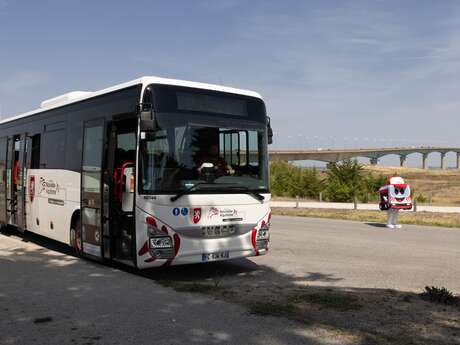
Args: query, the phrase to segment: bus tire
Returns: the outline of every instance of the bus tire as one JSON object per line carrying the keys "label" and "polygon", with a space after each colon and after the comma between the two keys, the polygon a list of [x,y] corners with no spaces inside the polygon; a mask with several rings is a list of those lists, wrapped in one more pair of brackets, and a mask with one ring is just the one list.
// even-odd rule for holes
{"label": "bus tire", "polygon": [[75,253],[75,255],[81,257],[83,252],[82,249],[82,239],[81,222],[79,217],[77,217],[73,223],[70,231],[71,245]]}
{"label": "bus tire", "polygon": [[6,234],[10,234],[12,233],[14,229],[11,225],[3,223],[3,224],[0,225],[0,233]]}

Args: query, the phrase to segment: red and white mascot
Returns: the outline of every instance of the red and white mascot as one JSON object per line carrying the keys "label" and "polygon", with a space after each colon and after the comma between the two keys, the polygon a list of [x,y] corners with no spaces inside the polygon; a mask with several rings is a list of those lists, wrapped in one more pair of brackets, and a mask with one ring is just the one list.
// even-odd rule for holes
{"label": "red and white mascot", "polygon": [[402,177],[389,177],[386,185],[379,189],[380,199],[380,210],[384,210],[388,211],[387,223],[387,227],[392,228],[401,228],[401,224],[397,224],[399,210],[404,209],[408,210],[412,208],[412,199],[410,187],[404,180]]}

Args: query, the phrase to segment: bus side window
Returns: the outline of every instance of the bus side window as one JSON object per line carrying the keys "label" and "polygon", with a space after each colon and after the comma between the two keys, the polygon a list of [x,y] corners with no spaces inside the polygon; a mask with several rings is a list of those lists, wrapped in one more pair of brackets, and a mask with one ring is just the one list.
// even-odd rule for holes
{"label": "bus side window", "polygon": [[51,169],[62,169],[65,167],[65,163],[62,157],[65,157],[66,135],[66,131],[62,129],[46,132],[46,130],[43,134],[43,141],[41,146],[40,163],[40,168]]}
{"label": "bus side window", "polygon": [[37,134],[32,137],[31,157],[30,168],[31,169],[39,169],[40,167],[40,134]]}
{"label": "bus side window", "polygon": [[121,167],[124,163],[129,162],[135,162],[136,154],[136,134],[133,132],[126,133],[121,133],[117,135],[117,142],[116,161],[115,163],[116,167]]}

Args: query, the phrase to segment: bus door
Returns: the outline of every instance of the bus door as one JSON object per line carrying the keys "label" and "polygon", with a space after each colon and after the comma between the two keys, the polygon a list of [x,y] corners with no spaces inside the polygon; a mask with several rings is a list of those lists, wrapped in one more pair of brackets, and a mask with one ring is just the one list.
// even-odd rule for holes
{"label": "bus door", "polygon": [[6,217],[8,223],[16,226],[20,229],[25,229],[25,188],[24,183],[25,143],[25,134],[23,134],[8,138],[7,148],[6,177],[6,208],[7,212]]}
{"label": "bus door", "polygon": [[137,138],[136,134],[137,126],[137,122],[130,118],[129,119],[113,121],[109,137],[107,170],[112,173],[110,207],[110,231],[112,243],[112,250],[111,254],[112,258],[130,265],[134,263],[135,257],[135,219],[134,215],[135,189],[135,169]]}
{"label": "bus door", "polygon": [[26,228],[25,202],[26,194],[26,135],[22,134],[16,137],[15,146],[15,157],[18,157],[14,167],[13,174],[13,181],[16,185],[16,224],[20,230]]}
{"label": "bus door", "polygon": [[103,213],[102,215],[103,193],[102,167],[104,146],[104,119],[88,121],[84,123],[84,134],[83,141],[81,175],[81,223],[82,235],[83,253],[97,258],[102,258]]}
{"label": "bus door", "polygon": [[7,137],[2,137],[0,140],[0,224],[7,224],[7,190],[6,186],[7,178],[7,172],[6,168],[7,164],[6,159],[7,161],[7,144],[8,140]]}

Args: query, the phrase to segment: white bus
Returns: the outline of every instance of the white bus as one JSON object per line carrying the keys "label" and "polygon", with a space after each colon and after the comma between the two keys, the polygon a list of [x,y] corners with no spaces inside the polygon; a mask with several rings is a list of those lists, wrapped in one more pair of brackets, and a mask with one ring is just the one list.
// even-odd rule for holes
{"label": "white bus", "polygon": [[214,85],[153,77],[144,77],[96,92],[76,91],[42,102],[39,109],[0,121],[0,221],[3,226],[13,226],[22,231],[29,231],[71,245],[78,255],[100,260],[110,259],[141,268],[223,260],[265,254],[269,246],[270,207],[267,144],[271,142],[272,132],[262,97],[256,92]]}

